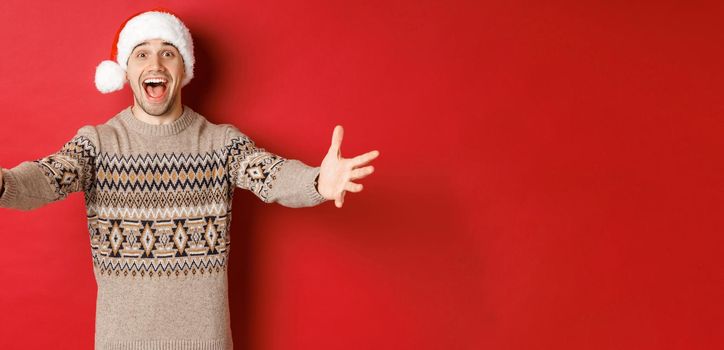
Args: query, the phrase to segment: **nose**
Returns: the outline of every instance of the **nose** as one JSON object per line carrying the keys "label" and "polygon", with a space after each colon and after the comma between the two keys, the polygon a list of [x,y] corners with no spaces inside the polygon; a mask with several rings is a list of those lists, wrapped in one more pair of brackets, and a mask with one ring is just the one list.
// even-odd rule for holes
{"label": "nose", "polygon": [[151,55],[149,62],[149,70],[160,71],[165,71],[165,67],[164,67],[160,58],[158,55]]}

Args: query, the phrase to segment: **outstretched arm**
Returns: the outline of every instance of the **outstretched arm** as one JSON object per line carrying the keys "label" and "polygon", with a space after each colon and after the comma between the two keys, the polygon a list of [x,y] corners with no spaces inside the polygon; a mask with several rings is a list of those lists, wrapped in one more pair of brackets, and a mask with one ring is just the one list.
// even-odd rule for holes
{"label": "outstretched arm", "polygon": [[341,208],[344,201],[345,192],[359,192],[363,190],[363,185],[351,181],[364,178],[374,171],[374,167],[371,165],[364,166],[379,156],[379,151],[375,150],[352,158],[343,158],[341,152],[341,145],[343,137],[343,126],[337,125],[333,131],[332,142],[328,152],[322,162],[320,169],[318,184],[318,191],[324,198],[329,200],[334,199],[336,208]]}
{"label": "outstretched arm", "polygon": [[294,208],[315,206],[326,200],[317,191],[315,187],[315,179],[319,173],[319,167],[311,167],[298,160],[284,158],[278,155],[268,152],[263,148],[257,147],[253,141],[232,125],[228,125],[226,141],[227,163],[229,177],[236,187],[249,190],[266,203],[275,203]]}
{"label": "outstretched arm", "polygon": [[66,198],[69,193],[84,191],[90,186],[92,179],[96,137],[95,131],[93,127],[88,126],[80,129],[77,135],[63,146],[59,151],[41,159],[23,162],[12,169],[0,169],[1,186],[0,191],[0,207],[13,208],[23,210],[35,209],[51,202]]}

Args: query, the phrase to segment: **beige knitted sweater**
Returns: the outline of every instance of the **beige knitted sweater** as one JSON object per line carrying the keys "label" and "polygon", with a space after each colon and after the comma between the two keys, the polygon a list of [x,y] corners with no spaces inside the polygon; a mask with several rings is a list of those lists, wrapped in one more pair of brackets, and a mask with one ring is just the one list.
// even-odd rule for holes
{"label": "beige knitted sweater", "polygon": [[185,105],[181,117],[168,125],[150,125],[135,118],[128,107],[103,125],[84,127],[56,153],[39,160],[22,163],[13,169],[3,169],[4,186],[0,206],[28,210],[64,198],[71,192],[84,192],[93,265],[98,288],[96,311],[95,349],[202,349],[209,350],[232,349],[228,298],[227,265],[231,240],[229,234],[232,198],[235,187],[248,189],[265,202],[276,202],[289,207],[313,206],[325,201],[314,186],[320,168],[265,152],[232,125],[214,125]]}

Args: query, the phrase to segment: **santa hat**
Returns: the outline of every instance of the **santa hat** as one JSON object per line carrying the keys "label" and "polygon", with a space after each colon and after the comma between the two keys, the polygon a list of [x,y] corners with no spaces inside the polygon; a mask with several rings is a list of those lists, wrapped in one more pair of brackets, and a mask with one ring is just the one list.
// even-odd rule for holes
{"label": "santa hat", "polygon": [[194,59],[192,38],[188,29],[176,16],[165,10],[155,10],[142,13],[132,17],[124,22],[115,37],[111,53],[111,59],[103,61],[97,66],[95,76],[95,84],[98,90],[103,93],[108,93],[121,90],[126,82],[126,71],[128,59],[135,46],[147,40],[160,39],[174,45],[183,58],[185,70],[182,86],[186,85],[193,77]]}

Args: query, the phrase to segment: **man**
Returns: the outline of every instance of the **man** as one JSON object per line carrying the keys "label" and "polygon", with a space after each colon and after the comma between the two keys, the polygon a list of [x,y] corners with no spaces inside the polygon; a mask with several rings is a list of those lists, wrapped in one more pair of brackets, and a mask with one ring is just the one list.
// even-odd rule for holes
{"label": "man", "polygon": [[181,90],[193,77],[193,44],[189,31],[178,18],[167,12],[151,11],[133,17],[124,24],[116,39],[112,56],[116,60],[102,62],[96,70],[96,86],[103,93],[119,90],[128,82],[134,94],[133,104],[102,125],[84,127],[55,154],[32,162],[24,162],[11,169],[0,169],[0,206],[28,210],[64,198],[71,192],[84,191],[97,291],[95,349],[232,349],[226,269],[230,245],[229,228],[234,187],[248,189],[265,202],[276,202],[289,207],[314,206],[326,200],[334,200],[337,207],[342,207],[345,192],[361,192],[362,186],[353,182],[372,173],[373,169],[368,163],[378,156],[377,150],[351,159],[341,158],[342,127],[334,128],[331,146],[320,167],[310,167],[297,160],[285,159],[256,147],[250,139],[233,126],[213,124],[181,103]]}

